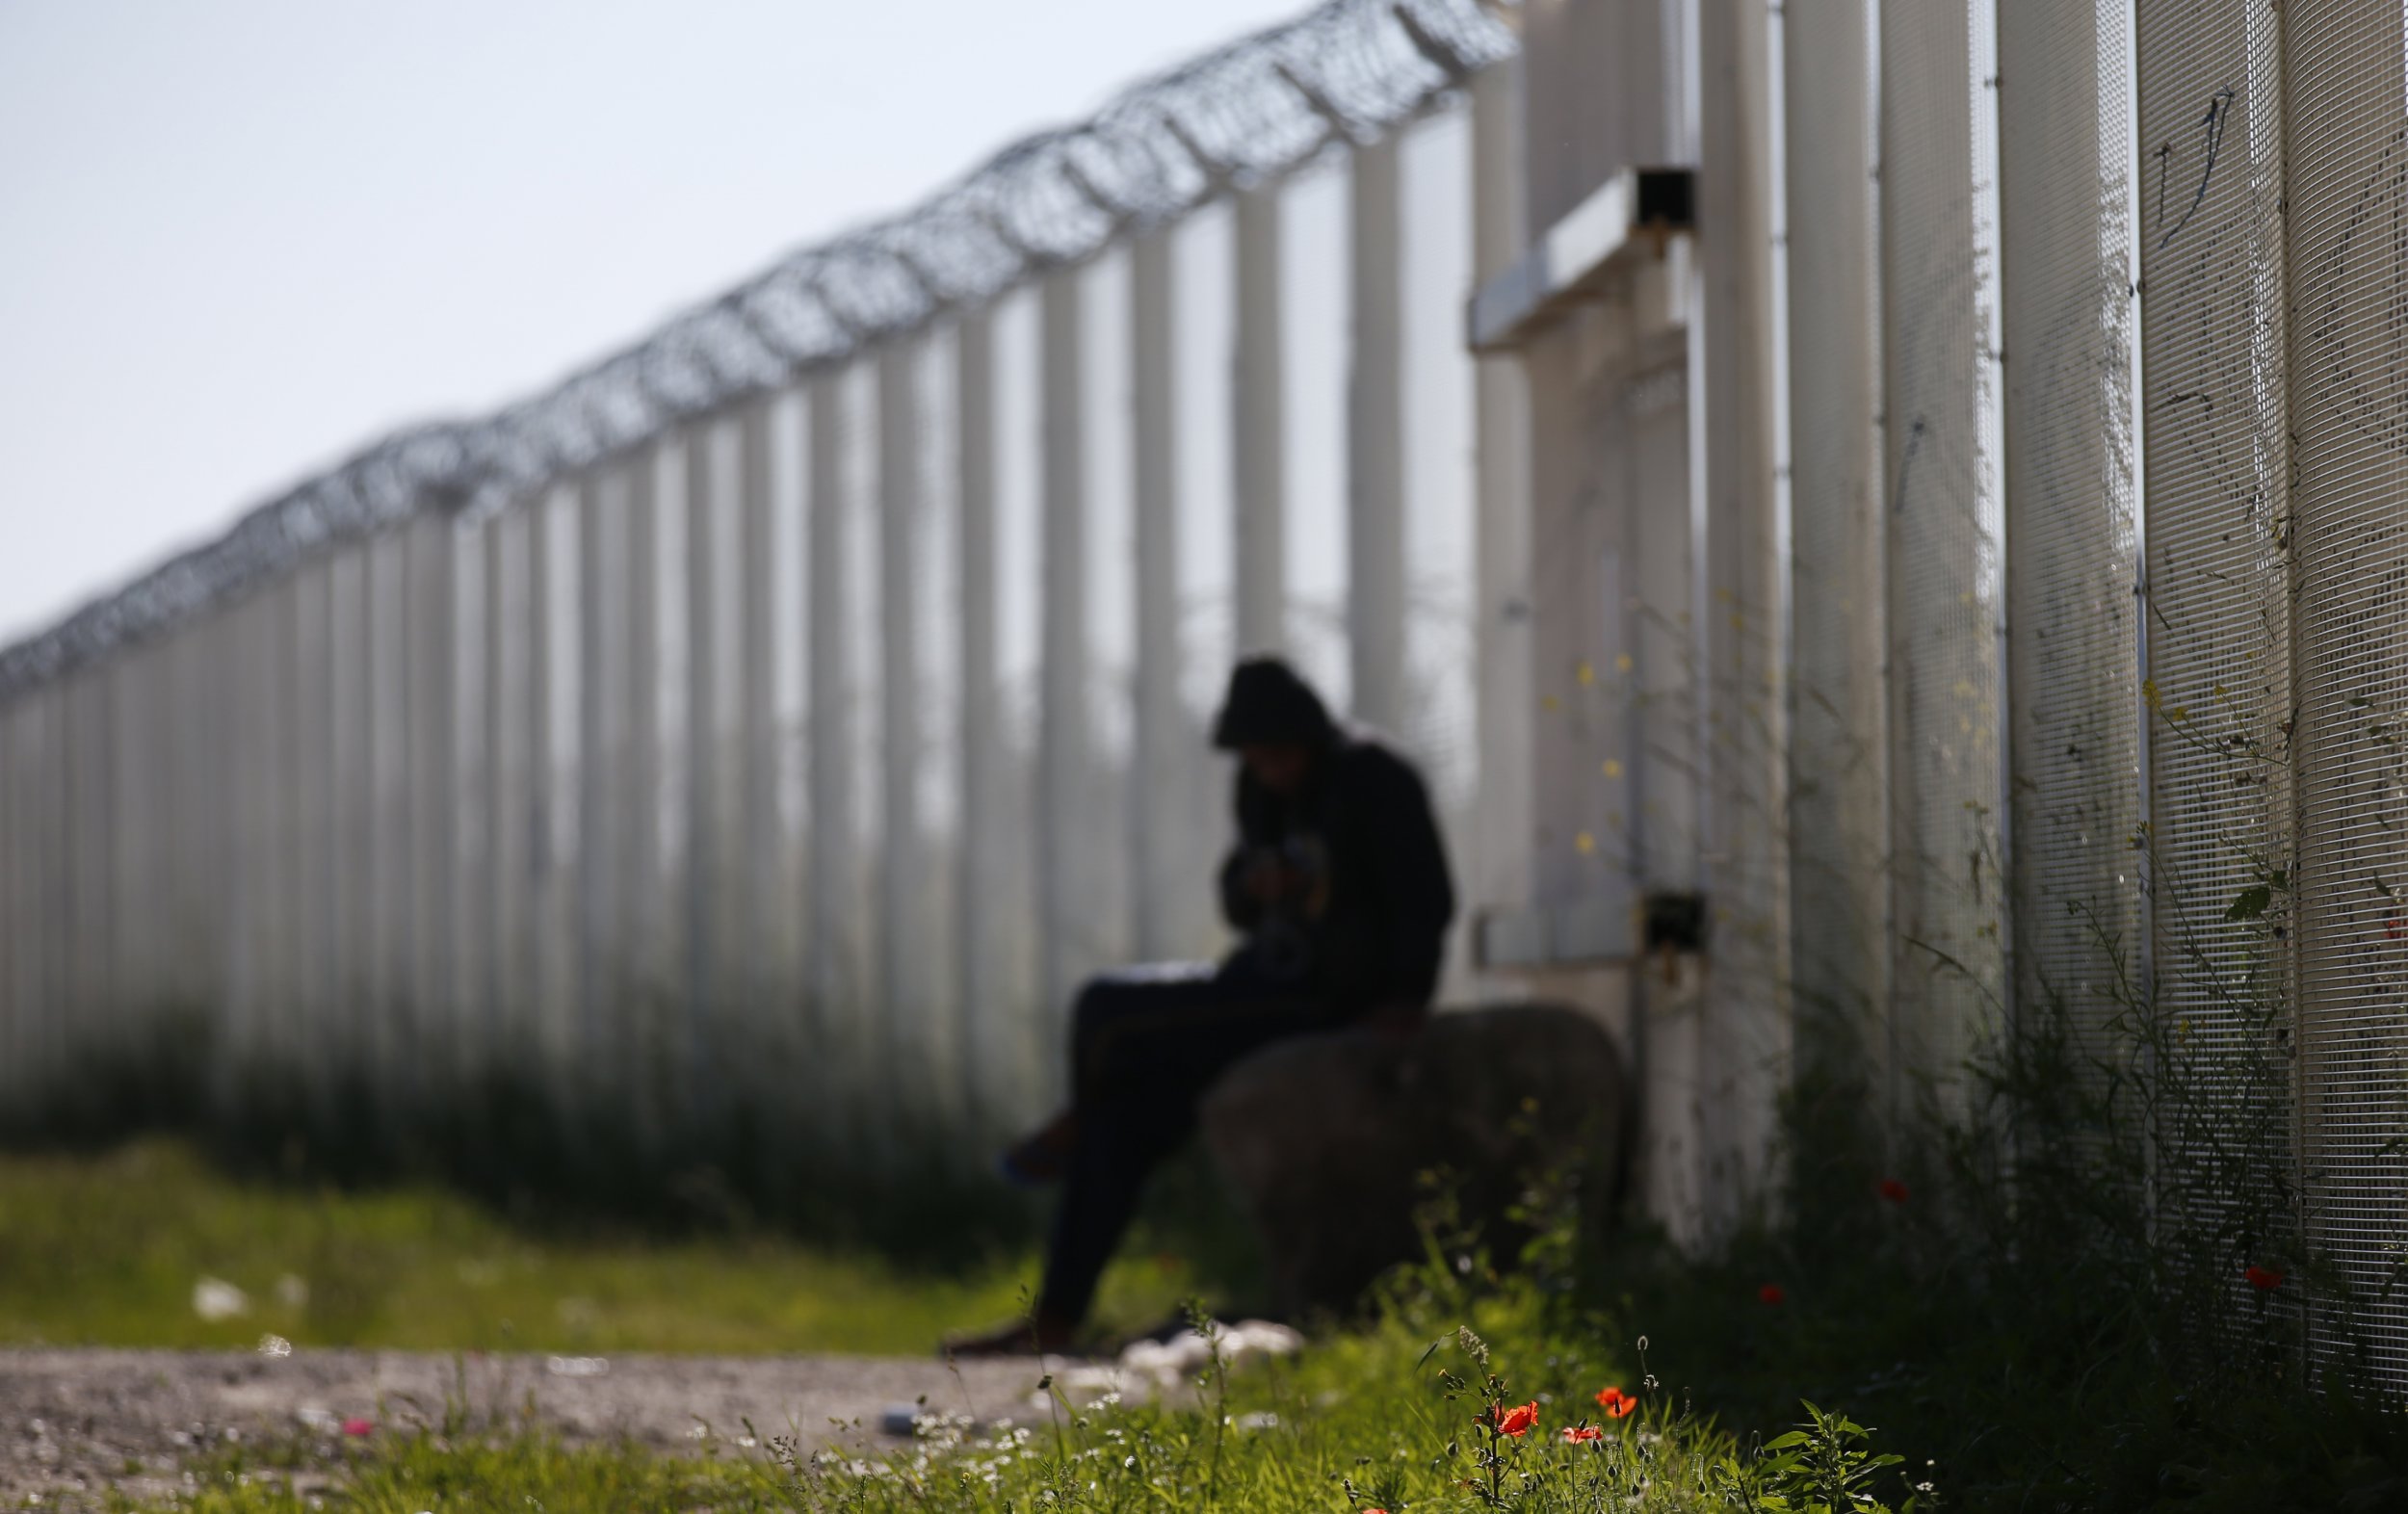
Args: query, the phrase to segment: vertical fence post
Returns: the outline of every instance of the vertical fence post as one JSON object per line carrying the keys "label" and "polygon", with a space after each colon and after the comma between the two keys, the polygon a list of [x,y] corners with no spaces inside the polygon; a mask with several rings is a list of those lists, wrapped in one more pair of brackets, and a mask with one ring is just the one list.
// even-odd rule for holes
{"label": "vertical fence post", "polygon": [[21,1009],[21,1027],[16,1042],[21,1058],[18,1076],[32,1113],[41,1113],[50,1072],[44,1054],[48,1026],[56,1020],[55,1001],[48,992],[44,977],[56,901],[45,874],[46,817],[55,808],[55,796],[46,790],[43,727],[47,690],[35,689],[20,695],[15,704],[7,777],[13,786],[15,839],[14,897],[19,904],[18,933],[11,945],[15,995]]}
{"label": "vertical fence post", "polygon": [[[2306,0],[2271,15],[2251,7],[2262,53],[2242,92],[2242,122],[2256,155],[2271,159],[2270,100],[2256,92],[2279,68],[2288,79],[2275,232],[2285,238],[2283,288],[2298,315],[2289,335],[2290,505],[2283,529],[2293,553],[2290,613],[2293,890],[2291,1044],[2279,1047],[2294,1114],[2290,1171],[2301,1183],[2302,1240],[2329,1270],[2328,1293],[2307,1312],[2310,1372],[2360,1361],[2395,1396],[2408,1387],[2408,1304],[2396,1288],[2408,1181],[2399,1142],[2408,1123],[2408,1031],[2399,1012],[2398,938],[2408,927],[2395,883],[2402,853],[2397,723],[2408,691],[2401,654],[2408,633],[2408,539],[2401,532],[2401,499],[2408,483],[2398,426],[2408,389],[2397,361],[2402,249],[2396,238],[2403,36],[2399,7]],[[2197,689],[2159,684],[2167,722],[2187,742],[2225,715],[2200,716]],[[2160,230],[2158,240],[2184,249],[2186,236]],[[2208,914],[2219,896],[2191,897]]]}
{"label": "vertical fence post", "polygon": [[42,949],[42,999],[50,1023],[41,1037],[45,1080],[55,1080],[70,1070],[66,1065],[67,1034],[72,1023],[74,925],[69,820],[73,755],[68,737],[74,685],[70,679],[47,688],[41,695],[40,752],[43,848],[40,888],[46,902]]}
{"label": "vertical fence post", "polygon": [[1285,446],[1280,183],[1271,181],[1240,191],[1235,196],[1236,349],[1233,366],[1233,483],[1236,493],[1236,650],[1240,655],[1285,650],[1286,642]]}
{"label": "vertical fence post", "polygon": [[924,349],[919,341],[905,336],[889,343],[877,356],[878,432],[881,780],[883,818],[881,844],[880,976],[887,1094],[903,1101],[897,1112],[907,1117],[925,1112],[932,1088],[911,1079],[911,1069],[927,1067],[939,1054],[929,1012],[932,987],[927,968],[929,902],[918,786],[921,758],[918,547],[922,527],[919,378]]}
{"label": "vertical fence post", "polygon": [[112,1057],[132,1060],[144,1055],[147,933],[151,918],[143,895],[147,874],[143,849],[156,823],[151,811],[154,789],[144,781],[148,749],[144,725],[148,695],[151,648],[138,645],[117,650],[110,659],[107,718],[109,734],[109,893],[106,908],[112,927],[109,1019]]}
{"label": "vertical fence post", "polygon": [[1793,0],[1783,26],[1787,158],[1785,228],[1793,297],[1790,305],[1793,672],[1790,731],[1793,997],[1800,1066],[1845,1077],[1861,1072],[1887,991],[1884,773],[1887,766],[1882,647],[1884,609],[1878,248],[1870,6],[1863,0]]}
{"label": "vertical fence post", "polygon": [[741,819],[733,833],[744,855],[741,962],[735,977],[745,1000],[748,1035],[760,1037],[781,1054],[789,1044],[783,1033],[782,971],[787,895],[783,863],[786,828],[779,802],[776,654],[775,449],[779,401],[772,395],[748,404],[740,415],[739,460],[741,637],[738,736],[741,746]]}
{"label": "vertical fence post", "polygon": [[454,1006],[453,1056],[457,1091],[447,1103],[455,1110],[475,1097],[492,1065],[495,1009],[486,993],[491,950],[497,945],[487,912],[492,816],[487,807],[486,767],[491,757],[491,733],[485,721],[488,627],[485,623],[485,560],[481,541],[492,522],[469,524],[455,518],[450,546],[453,581],[451,803],[446,812],[451,857],[445,893],[452,959],[446,984]]}
{"label": "vertical fence post", "polygon": [[719,673],[727,650],[720,645],[719,571],[724,516],[721,507],[723,424],[707,418],[688,427],[685,447],[687,707],[685,714],[686,839],[683,1007],[686,1119],[697,1130],[720,1129],[730,1092],[720,1074],[719,1051],[726,979],[723,922],[729,902],[721,893],[725,848],[721,819],[724,795],[720,767],[724,715]]}
{"label": "vertical fence post", "polygon": [[1703,72],[1716,85],[1702,91],[1699,259],[1708,313],[1703,337],[1705,413],[1690,424],[1706,428],[1703,641],[1710,792],[1703,848],[1716,980],[1700,1006],[1703,1091],[1723,1115],[1706,1126],[1710,1215],[1727,1235],[1771,1180],[1777,1100],[1790,1046],[1784,987],[1788,978],[1783,653],[1788,612],[1776,484],[1773,203],[1767,17],[1761,3],[1702,11],[1699,42]]}
{"label": "vertical fence post", "polygon": [[62,752],[64,846],[62,855],[69,910],[68,988],[63,999],[63,1027],[72,1068],[90,1056],[105,1014],[106,926],[101,884],[105,860],[105,818],[102,803],[108,777],[99,712],[109,668],[96,663],[78,669],[65,684]]}
{"label": "vertical fence post", "polygon": [[110,862],[106,909],[112,927],[109,992],[110,1050],[114,1057],[141,1056],[142,1039],[139,1019],[146,915],[140,897],[144,874],[140,848],[149,827],[148,788],[142,782],[142,713],[146,685],[146,649],[139,646],[117,649],[108,662],[108,795]]}
{"label": "vertical fence post", "polygon": [[1089,665],[1083,352],[1084,280],[1076,268],[1048,274],[1041,287],[1043,534],[1042,551],[1040,772],[1036,814],[1043,987],[1049,1015],[1066,1013],[1070,998],[1092,964],[1086,947],[1095,928],[1085,863],[1093,796],[1087,791]]}
{"label": "vertical fence post", "polygon": [[852,716],[848,671],[851,595],[849,580],[844,421],[846,374],[841,370],[815,378],[809,392],[809,668],[811,985],[815,1075],[825,1099],[835,1099],[848,1088],[838,1063],[860,1051],[851,1031],[861,1012],[855,925],[860,915],[856,879]]}
{"label": "vertical fence post", "polygon": [[23,855],[22,814],[16,792],[23,770],[16,749],[16,732],[25,698],[21,693],[0,703],[0,940],[9,946],[0,955],[0,1134],[15,1134],[27,1115],[24,1091],[26,1073],[23,1032],[30,1010],[18,980],[23,959],[23,943],[28,940],[24,893],[16,873]]}
{"label": "vertical fence post", "polygon": [[578,986],[579,1023],[577,1069],[581,1109],[615,1142],[625,1134],[620,1122],[602,1123],[601,1110],[624,1098],[620,1083],[626,949],[620,927],[621,856],[625,829],[622,677],[626,627],[612,590],[622,575],[612,572],[623,561],[632,476],[641,461],[621,459],[586,483],[580,493],[577,528],[578,740]]}
{"label": "vertical fence post", "polygon": [[0,705],[0,923],[4,923],[9,950],[0,958],[0,1129],[14,1135],[30,1122],[32,1080],[30,1031],[40,1009],[25,979],[33,943],[38,939],[35,912],[38,903],[26,877],[32,807],[24,791],[31,767],[22,748],[31,697],[22,692]]}
{"label": "vertical fence post", "polygon": [[295,817],[286,854],[293,900],[294,959],[299,970],[292,989],[295,1001],[292,1056],[302,1108],[312,1125],[320,1125],[335,1109],[328,1089],[333,1035],[329,1018],[338,1011],[331,972],[338,899],[328,845],[338,821],[332,774],[332,643],[327,634],[333,583],[332,561],[322,559],[295,572],[285,621],[292,661],[290,690],[293,780],[282,801]]}
{"label": "vertical fence post", "polygon": [[1952,1098],[1965,1054],[2004,999],[1998,867],[2002,814],[1998,573],[1984,570],[2002,547],[1997,504],[1991,352],[1985,319],[1997,288],[1978,240],[1984,232],[1976,102],[1989,104],[1974,56],[1980,39],[1966,7],[1885,7],[1881,13],[1881,185],[1888,545],[1893,939],[1892,1098],[1900,1109],[1929,1081]]}
{"label": "vertical fence post", "polygon": [[996,901],[1004,879],[998,763],[1000,746],[995,640],[999,624],[996,563],[994,328],[991,309],[968,313],[955,328],[959,597],[960,846],[958,855],[958,994],[966,1094],[975,1119],[990,1127],[1023,1069],[1007,1027]]}
{"label": "vertical fence post", "polygon": [[1348,383],[1348,620],[1353,714],[1379,730],[1397,733],[1404,722],[1405,528],[1403,463],[1404,403],[1401,186],[1400,136],[1393,132],[1354,149],[1350,156],[1351,357]]}
{"label": "vertical fence post", "polygon": [[623,584],[627,641],[623,674],[625,694],[623,811],[627,824],[620,937],[627,963],[616,1008],[622,1026],[617,1069],[639,1148],[648,1155],[658,1152],[664,1075],[660,1000],[666,988],[662,929],[666,901],[663,856],[660,557],[661,475],[668,456],[667,444],[655,438],[632,457]]}
{"label": "vertical fence post", "polygon": [[306,917],[296,837],[305,822],[298,802],[302,791],[303,745],[299,716],[301,572],[289,570],[263,592],[264,688],[268,758],[263,767],[262,856],[270,927],[266,978],[270,1014],[270,1040],[258,1049],[260,1065],[274,1072],[275,1097],[287,1107],[305,1060],[302,1050],[309,1028],[302,993]]}
{"label": "vertical fence post", "polygon": [[[1477,414],[1475,707],[1479,742],[1475,828],[1475,901],[1481,906],[1511,908],[1529,902],[1532,880],[1534,708],[1531,594],[1532,540],[1528,381],[1518,355],[1479,357],[1474,383]],[[1471,89],[1472,274],[1479,286],[1505,272],[1521,254],[1524,219],[1518,57],[1476,74]]]}
{"label": "vertical fence post", "polygon": [[38,979],[43,902],[39,886],[37,827],[40,797],[35,787],[39,765],[36,751],[37,693],[25,691],[0,712],[0,803],[6,804],[6,882],[9,904],[10,952],[0,966],[12,1005],[12,1023],[7,1044],[12,1093],[11,1123],[33,1118],[40,1083],[37,1036],[44,1010]]}
{"label": "vertical fence post", "polygon": [[[376,808],[371,905],[372,938],[366,966],[374,994],[371,1067],[379,1096],[380,1122],[388,1128],[404,1113],[412,1081],[413,1012],[409,992],[415,840],[410,827],[410,744],[407,568],[409,541],[406,532],[394,532],[371,543],[366,568],[370,604],[368,660],[372,683],[368,750]],[[217,656],[222,661],[231,655],[222,640]]]}
{"label": "vertical fence post", "polygon": [[1131,248],[1131,302],[1136,640],[1137,660],[1132,855],[1138,950],[1149,961],[1170,956],[1179,934],[1172,908],[1183,883],[1186,805],[1167,801],[1185,789],[1177,779],[1188,768],[1181,701],[1176,405],[1175,227],[1165,225],[1138,239]]}
{"label": "vertical fence post", "polygon": [[528,765],[522,709],[527,698],[525,653],[527,627],[517,605],[532,509],[521,504],[482,523],[484,564],[483,666],[484,846],[479,997],[484,1005],[496,1066],[520,1079],[535,1049],[521,966],[532,924],[525,910]]}
{"label": "vertical fence post", "polygon": [[440,509],[420,517],[409,529],[410,692],[411,828],[415,834],[414,902],[415,960],[410,981],[416,1034],[406,1054],[418,1067],[421,1086],[432,1081],[437,1099],[457,1088],[460,1029],[455,986],[454,891],[457,879],[458,601],[454,519]]}
{"label": "vertical fence post", "polygon": [[328,953],[329,1011],[337,1016],[330,1034],[329,1094],[349,1130],[357,1131],[360,1112],[352,1102],[362,1083],[368,1021],[374,1012],[374,968],[366,954],[373,928],[369,912],[376,864],[376,795],[371,759],[373,671],[369,659],[370,587],[367,567],[373,544],[364,542],[344,549],[329,562],[326,612],[328,790],[334,809],[324,849],[332,924]]}
{"label": "vertical fence post", "polygon": [[555,557],[564,517],[578,507],[576,487],[563,484],[528,506],[526,525],[523,614],[525,695],[521,711],[525,843],[519,885],[529,938],[520,957],[515,985],[533,1018],[531,1044],[543,1062],[537,1082],[553,1105],[549,1112],[557,1126],[571,1087],[574,1049],[570,1024],[569,963],[558,834],[560,770],[556,761],[562,739],[555,714],[560,676],[555,661],[563,652],[557,631]]}
{"label": "vertical fence post", "polygon": [[227,894],[226,1000],[221,1067],[225,1113],[239,1110],[262,1039],[262,889],[260,843],[263,770],[268,757],[261,686],[274,660],[259,640],[265,606],[255,597],[227,611],[222,656],[226,690],[225,760]]}

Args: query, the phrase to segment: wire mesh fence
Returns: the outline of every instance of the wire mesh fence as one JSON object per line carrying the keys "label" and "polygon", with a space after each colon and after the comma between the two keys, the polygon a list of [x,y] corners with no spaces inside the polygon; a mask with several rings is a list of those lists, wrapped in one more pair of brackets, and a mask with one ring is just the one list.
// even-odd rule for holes
{"label": "wire mesh fence", "polygon": [[[905,215],[803,251],[552,390],[484,420],[413,430],[248,514],[229,532],[0,655],[0,740],[9,746],[7,1093],[14,1120],[58,1118],[61,1099],[139,1098],[191,1025],[222,1109],[385,1146],[465,1121],[615,1160],[713,1164],[775,1188],[814,1151],[866,1174],[896,1172],[960,1132],[1025,1118],[1052,1094],[1060,1015],[1079,979],[1134,952],[1200,955],[1220,944],[1208,894],[1228,777],[1202,736],[1231,653],[1289,645],[1344,694],[1350,664],[1401,649],[1426,699],[1388,687],[1367,718],[1402,727],[1459,808],[1471,787],[1469,705],[1446,660],[1468,639],[1469,416],[1438,415],[1418,439],[1448,449],[1407,490],[1402,399],[1343,435],[1348,387],[1418,384],[1432,414],[1470,389],[1453,324],[1462,259],[1419,268],[1408,245],[1467,237],[1460,87],[1513,49],[1510,29],[1470,0],[1338,1],[1132,89],[1084,124],[1029,138]],[[1365,299],[1312,342],[1294,332],[1352,279]],[[1351,576],[1383,579],[1369,619],[1346,606]]]}

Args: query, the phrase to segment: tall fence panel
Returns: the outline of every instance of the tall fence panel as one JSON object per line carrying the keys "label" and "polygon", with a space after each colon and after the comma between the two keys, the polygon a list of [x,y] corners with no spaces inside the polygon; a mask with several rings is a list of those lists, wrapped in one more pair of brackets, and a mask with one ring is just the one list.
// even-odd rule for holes
{"label": "tall fence panel", "polygon": [[1997,299],[1997,267],[1983,255],[1995,229],[1981,197],[1996,172],[1982,163],[1992,69],[1977,65],[1989,17],[1979,5],[1892,3],[1882,9],[1882,248],[1889,655],[1893,1007],[1888,1049],[1894,1106],[1906,1110],[1927,1097],[1949,1098],[1960,1063],[2004,1003],[2001,756],[2002,557],[1990,314]]}
{"label": "tall fence panel", "polygon": [[2408,223],[2408,144],[2400,123],[2408,93],[2399,9],[2315,2],[2285,8],[2282,64],[2288,95],[2285,188],[2290,275],[2294,662],[2299,1115],[2308,1243],[2334,1267],[2340,1329],[2317,1329],[2316,1355],[2329,1361],[2360,1348],[2388,1365],[2391,1387],[2408,1386],[2408,1309],[2399,1241],[2408,1232],[2408,1032],[2399,1011],[2408,932],[2408,848],[2402,848],[2402,714],[2408,700],[2408,520],[2400,506],[2408,480],[2408,383],[2399,321],[2408,287],[2400,233]]}
{"label": "tall fence panel", "polygon": [[1886,520],[1880,421],[1883,398],[1879,314],[1882,286],[1876,188],[1878,33],[1870,0],[1793,0],[1784,23],[1791,424],[1792,570],[1793,577],[1790,811],[1793,927],[1793,981],[1803,1071],[1845,1079],[1878,1044],[1888,1001],[1884,657]]}
{"label": "tall fence panel", "polygon": [[2281,227],[2283,136],[2278,17],[2254,4],[2156,5],[2137,7],[2137,125],[2148,184],[2139,226],[2147,586],[2143,699],[2149,713],[2149,850],[2156,1045],[2163,1074],[2183,1082],[2163,1103],[2157,1181],[2170,1235],[2235,1279],[2247,1256],[2282,1242],[2250,1230],[2252,1214],[2270,1214],[2264,1189],[2288,1139],[2283,1095],[2289,1074],[2277,1041],[2292,987],[2290,949],[2294,755],[2290,631],[2290,483],[2286,272]]}
{"label": "tall fence panel", "polygon": [[2139,1011],[2147,987],[2142,886],[2138,463],[2134,382],[2137,372],[2131,29],[2108,8],[2066,0],[2000,9],[2002,301],[2005,352],[2004,419],[2012,728],[2010,810],[2015,845],[2015,997],[2019,1014],[2061,1018],[2093,1056],[2111,1056],[2104,1029]]}

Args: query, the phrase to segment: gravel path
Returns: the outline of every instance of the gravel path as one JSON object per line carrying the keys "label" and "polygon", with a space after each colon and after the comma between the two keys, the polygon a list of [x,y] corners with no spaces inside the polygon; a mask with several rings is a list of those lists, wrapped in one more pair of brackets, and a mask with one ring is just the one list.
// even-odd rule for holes
{"label": "gravel path", "polygon": [[939,1361],[854,1358],[621,1356],[611,1359],[300,1350],[287,1355],[135,1350],[0,1350],[0,1507],[73,1506],[94,1501],[101,1488],[154,1498],[185,1487],[184,1463],[201,1447],[230,1440],[318,1441],[333,1449],[351,1432],[381,1433],[443,1420],[447,1404],[463,1402],[479,1421],[514,1419],[532,1402],[537,1417],[572,1440],[625,1439],[692,1450],[705,1435],[740,1438],[746,1416],[762,1433],[878,1443],[890,1414],[926,1395],[930,1409],[981,1418],[1028,1417],[1042,1367],[1034,1358],[963,1363],[958,1377]]}

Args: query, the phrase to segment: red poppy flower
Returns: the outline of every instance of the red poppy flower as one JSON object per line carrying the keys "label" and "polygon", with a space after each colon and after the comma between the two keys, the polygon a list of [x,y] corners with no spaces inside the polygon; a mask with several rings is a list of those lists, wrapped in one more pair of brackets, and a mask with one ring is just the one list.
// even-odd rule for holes
{"label": "red poppy flower", "polygon": [[1902,1205],[1908,1201],[1909,1189],[1903,1182],[1894,1179],[1883,1179],[1878,1186],[1878,1191],[1881,1197],[1890,1202]]}
{"label": "red poppy flower", "polygon": [[1599,1441],[1605,1433],[1600,1427],[1587,1425],[1579,1425],[1565,1428],[1562,1433],[1563,1441],[1570,1444],[1579,1444]]}
{"label": "red poppy flower", "polygon": [[365,1418],[353,1417],[343,1421],[341,1427],[343,1435],[356,1438],[369,1436],[373,1431],[374,1427],[373,1422]]}
{"label": "red poppy flower", "polygon": [[2396,917],[2386,920],[2385,932],[2389,939],[2398,940],[2408,937],[2408,923]]}
{"label": "red poppy flower", "polygon": [[1765,1304],[1777,1306],[1785,1302],[1786,1296],[1785,1291],[1778,1285],[1767,1283],[1759,1290],[1759,1297]]}
{"label": "red poppy flower", "polygon": [[1617,1419],[1626,1417],[1637,1407],[1638,1400],[1618,1387],[1610,1386],[1601,1390],[1596,1397],[1596,1400],[1607,1416]]}
{"label": "red poppy flower", "polygon": [[2278,1270],[2270,1269],[2250,1264],[2244,1270],[2244,1277],[2254,1288],[2262,1292],[2268,1292],[2280,1287],[2286,1275]]}
{"label": "red poppy flower", "polygon": [[1511,1408],[1493,1409],[1483,1416],[1480,1423],[1489,1423],[1500,1433],[1507,1437],[1520,1438],[1534,1426],[1538,1420],[1538,1404],[1534,1401]]}

